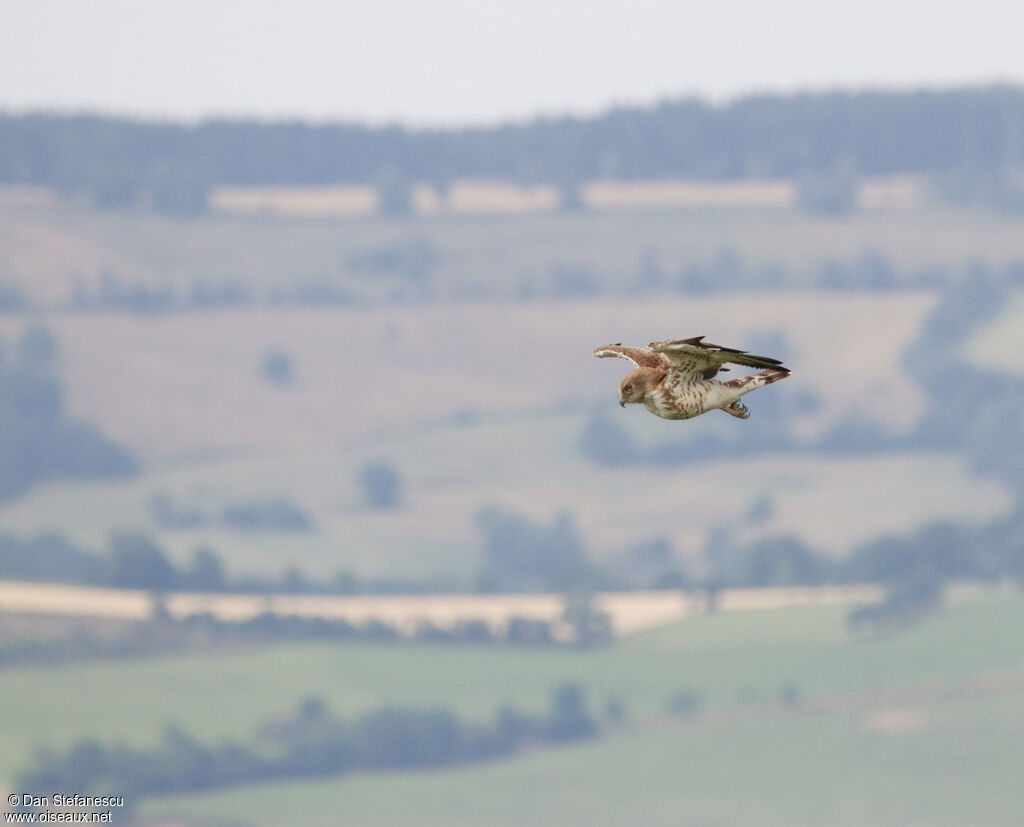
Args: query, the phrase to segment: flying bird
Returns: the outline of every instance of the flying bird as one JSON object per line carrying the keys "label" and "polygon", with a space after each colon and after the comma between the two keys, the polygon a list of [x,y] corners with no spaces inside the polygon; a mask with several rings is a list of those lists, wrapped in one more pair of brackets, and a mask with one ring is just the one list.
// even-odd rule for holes
{"label": "flying bird", "polygon": [[[690,419],[717,408],[744,420],[751,414],[740,398],[753,390],[788,377],[791,372],[777,359],[751,355],[743,351],[703,342],[703,335],[689,339],[652,342],[647,348],[631,347],[614,344],[597,348],[594,352],[596,357],[620,357],[628,360],[636,366],[621,382],[619,392],[620,406],[630,403],[643,404],[651,413],[666,419]],[[726,381],[715,380],[716,374],[729,370],[725,364],[736,364],[763,369],[758,374]]]}

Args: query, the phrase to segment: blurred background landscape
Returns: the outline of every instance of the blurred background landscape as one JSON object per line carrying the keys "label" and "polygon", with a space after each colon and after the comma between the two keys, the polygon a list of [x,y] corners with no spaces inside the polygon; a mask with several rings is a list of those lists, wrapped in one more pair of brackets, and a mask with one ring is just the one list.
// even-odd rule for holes
{"label": "blurred background landscape", "polygon": [[[722,100],[699,94],[464,123],[362,117],[114,114],[105,106],[30,106],[9,90],[0,110],[0,785],[7,795],[123,794],[112,823],[217,825],[338,824],[1020,824],[1019,745],[1024,734],[1024,461],[1024,86],[1011,69],[991,82],[751,91]],[[749,422],[718,414],[672,423],[614,403],[627,364],[593,359],[594,346],[693,336],[784,360],[793,377],[749,398]]]}

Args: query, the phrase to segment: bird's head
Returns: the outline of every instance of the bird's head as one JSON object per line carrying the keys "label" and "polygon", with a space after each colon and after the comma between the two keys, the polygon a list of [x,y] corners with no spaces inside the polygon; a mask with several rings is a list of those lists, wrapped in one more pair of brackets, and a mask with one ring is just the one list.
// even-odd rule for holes
{"label": "bird's head", "polygon": [[624,407],[628,403],[641,403],[645,397],[652,384],[651,368],[637,368],[625,376],[620,385],[619,396],[620,405]]}

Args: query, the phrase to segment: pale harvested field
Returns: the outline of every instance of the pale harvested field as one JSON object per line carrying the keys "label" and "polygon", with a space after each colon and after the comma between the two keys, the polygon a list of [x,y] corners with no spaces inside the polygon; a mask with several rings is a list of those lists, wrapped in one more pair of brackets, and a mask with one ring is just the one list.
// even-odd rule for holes
{"label": "pale harvested field", "polygon": [[[988,520],[1012,507],[1000,484],[975,477],[963,461],[947,455],[766,456],[720,460],[676,467],[594,465],[579,454],[578,441],[592,413],[600,411],[645,449],[713,429],[763,429],[757,394],[750,398],[751,420],[745,423],[714,413],[693,422],[665,422],[639,409],[619,410],[615,391],[627,364],[591,357],[595,344],[705,333],[715,341],[742,347],[773,330],[786,340],[793,378],[760,392],[761,398],[812,394],[818,404],[786,414],[794,435],[811,438],[843,417],[872,420],[885,432],[912,428],[925,401],[898,361],[934,299],[922,292],[884,294],[753,294],[670,301],[597,299],[556,305],[465,305],[452,307],[221,312],[144,318],[122,315],[52,315],[47,322],[61,340],[69,409],[140,455],[146,471],[139,479],[84,485],[68,482],[42,487],[0,509],[6,527],[21,534],[58,531],[99,550],[115,529],[150,531],[182,563],[202,544],[222,552],[231,572],[277,576],[289,561],[320,577],[348,569],[363,577],[399,575],[467,583],[479,566],[480,542],[473,515],[492,504],[548,523],[562,509],[571,513],[591,554],[603,561],[639,542],[666,538],[684,560],[698,554],[714,529],[729,525],[739,540],[793,534],[820,549],[838,554],[881,533],[903,533],[928,520]],[[150,519],[149,500],[160,491],[213,517],[228,503],[285,495],[309,512],[316,530],[307,535],[234,533],[212,524],[198,531],[163,531]],[[402,474],[407,501],[393,513],[367,509],[355,477],[361,463],[376,456],[392,461]],[[270,386],[259,375],[260,360],[270,348],[283,348],[295,359],[296,383],[287,389]],[[773,512],[755,525],[743,516],[765,499]],[[10,337],[25,324],[21,319],[0,318],[0,330]]]}
{"label": "pale harvested field", "polygon": [[851,262],[869,251],[883,255],[902,274],[929,268],[962,270],[977,261],[996,267],[1024,259],[1024,235],[1021,216],[946,209],[865,210],[838,220],[787,209],[660,209],[525,213],[509,216],[448,214],[440,196],[421,187],[413,195],[429,218],[368,217],[356,219],[213,215],[188,220],[139,212],[96,212],[71,204],[32,208],[0,205],[0,282],[19,286],[33,298],[52,307],[69,299],[76,285],[94,288],[105,274],[140,283],[186,290],[194,283],[245,285],[259,294],[311,280],[366,293],[370,285],[349,267],[350,260],[371,251],[424,243],[437,253],[433,282],[437,297],[510,296],[529,286],[542,287],[558,267],[582,268],[607,290],[627,291],[652,260],[670,284],[687,268],[713,266],[727,253],[752,269],[780,268],[795,286],[811,283],[827,262]]}
{"label": "pale harvested field", "polygon": [[374,188],[365,186],[249,187],[225,187],[216,187],[208,197],[209,206],[214,212],[241,215],[298,218],[324,217],[331,218],[354,218],[375,214],[379,209],[379,196]]}
{"label": "pale harvested field", "polygon": [[[580,189],[581,203],[587,208],[597,210],[704,209],[793,209],[798,203],[797,185],[788,179],[720,181],[690,180],[596,181],[583,184]],[[367,186],[221,186],[211,191],[207,204],[215,213],[293,218],[353,218],[374,215],[380,212],[380,200],[375,188]],[[511,181],[480,179],[462,179],[451,182],[443,193],[423,183],[412,188],[412,210],[419,215],[460,214],[518,215],[559,210],[563,200],[557,186],[544,183],[526,186]],[[857,188],[857,203],[865,209],[919,209],[926,204],[927,191],[923,177],[907,175],[863,180]]]}
{"label": "pale harvested field", "polygon": [[440,202],[440,210],[458,214],[474,214],[513,215],[538,212],[546,212],[558,209],[562,199],[557,188],[550,185],[523,186],[501,181],[477,180],[460,180],[452,183]]}
{"label": "pale harvested field", "polygon": [[[463,586],[479,571],[481,543],[473,515],[492,504],[547,523],[563,510],[573,516],[588,551],[603,563],[639,544],[665,538],[683,562],[698,556],[717,528],[728,527],[738,541],[792,533],[820,550],[839,554],[881,533],[905,533],[930,520],[984,521],[1011,508],[1006,490],[948,455],[762,456],[666,467],[602,467],[581,457],[581,432],[597,411],[626,429],[641,449],[727,429],[757,433],[773,423],[759,401],[787,400],[786,427],[798,438],[812,440],[845,417],[897,434],[912,428],[927,401],[900,361],[934,302],[931,292],[768,291],[698,296],[628,292],[644,262],[653,260],[666,278],[731,250],[753,267],[778,264],[811,273],[823,260],[848,260],[872,249],[910,267],[1024,258],[1020,217],[938,211],[823,219],[788,211],[594,212],[501,218],[473,216],[351,221],[207,217],[194,219],[41,207],[0,209],[0,284],[21,284],[34,298],[60,301],[77,281],[95,285],[105,273],[155,285],[243,283],[260,293],[314,278],[388,294],[393,277],[349,271],[351,257],[421,242],[436,252],[435,298],[426,304],[299,309],[267,307],[160,315],[46,313],[43,317],[60,341],[67,408],[140,456],[144,473],[137,479],[85,485],[69,482],[43,486],[0,507],[4,529],[24,535],[53,530],[102,551],[113,531],[149,532],[181,563],[201,544],[222,553],[230,573],[277,577],[290,562],[312,575],[398,576]],[[593,346],[616,341],[634,343],[695,334],[741,349],[781,342],[793,377],[749,398],[753,418],[744,423],[716,413],[689,423],[669,423],[614,403],[625,363],[591,357]],[[226,504],[284,496],[306,509],[316,528],[307,535],[245,534],[215,524]],[[355,477],[361,464],[378,456],[393,462],[403,478],[406,502],[394,513],[368,510]],[[614,294],[509,301],[520,285],[542,287],[557,267],[581,268]],[[169,531],[154,523],[148,503],[160,492],[211,517],[200,531]],[[294,360],[296,382],[286,389],[269,385],[260,375],[260,363],[270,349],[284,349]],[[0,334],[8,345],[29,320],[10,314],[0,316]],[[747,517],[760,502],[771,512],[755,524]]]}
{"label": "pale harvested field", "polygon": [[797,188],[793,182],[785,180],[743,181],[709,181],[665,180],[661,181],[605,181],[586,184],[582,189],[582,201],[588,207],[601,210],[658,209],[683,208],[749,208],[790,209],[797,204]]}
{"label": "pale harvested field", "polygon": [[[877,417],[885,430],[904,430],[917,421],[924,396],[898,363],[934,300],[928,293],[838,294],[824,292],[789,295],[751,293],[699,298],[678,297],[627,301],[603,298],[551,304],[471,305],[418,308],[229,311],[149,317],[97,314],[50,315],[47,323],[61,341],[70,410],[94,422],[148,460],[172,459],[204,451],[288,445],[355,445],[467,414],[489,417],[536,412],[559,406],[609,408],[625,364],[592,358],[592,348],[613,341],[636,343],[701,333],[723,344],[745,347],[760,334],[778,334],[790,345],[794,374],[782,392],[816,391],[822,406],[800,418],[800,427],[810,432],[843,415]],[[286,390],[266,384],[258,369],[268,349],[283,349],[295,359],[296,383]],[[0,317],[0,333],[15,334],[26,322]],[[643,424],[665,428],[648,416]]]}
{"label": "pale harvested field", "polygon": [[61,615],[128,620],[144,620],[151,616],[153,607],[151,596],[143,591],[7,581],[0,581],[0,611],[15,614],[30,614]]}
{"label": "pale harvested field", "polygon": [[[585,207],[600,210],[695,208],[792,208],[796,203],[796,188],[792,182],[779,180],[745,182],[667,181],[595,182],[582,186],[581,197]],[[380,200],[375,188],[367,186],[273,186],[227,187],[216,187],[210,194],[208,204],[214,212],[232,215],[266,216],[288,218],[352,218],[374,215],[380,212]],[[558,188],[550,184],[522,185],[509,181],[482,179],[461,179],[452,182],[442,194],[423,184],[414,187],[411,203],[415,212],[422,215],[455,214],[518,215],[558,210],[563,200]]]}
{"label": "pale harvested field", "polygon": [[927,177],[921,175],[905,174],[891,176],[867,178],[861,181],[856,188],[856,203],[863,209],[898,210],[920,209],[928,203],[930,194]]}
{"label": "pale harvested field", "polygon": [[1018,290],[993,322],[985,327],[974,336],[968,347],[968,356],[973,363],[985,369],[997,371],[1006,371],[1019,375],[1024,374],[1024,290]]}
{"label": "pale harvested field", "polygon": [[11,207],[27,207],[31,208],[52,206],[56,204],[57,200],[55,193],[50,188],[33,185],[7,185],[0,185],[0,206]]}
{"label": "pale harvested field", "polygon": [[[569,634],[562,618],[565,607],[565,596],[553,594],[354,596],[260,595],[195,593],[171,593],[164,598],[166,610],[175,618],[207,613],[226,621],[245,621],[268,611],[277,615],[345,620],[358,625],[381,620],[405,634],[413,634],[422,622],[447,630],[465,621],[483,621],[496,631],[504,629],[512,618],[518,617],[549,622],[563,638]],[[152,616],[153,597],[145,591],[109,589],[0,580],[0,612],[143,621]],[[594,607],[609,614],[615,634],[626,635],[674,622],[707,610],[702,598],[677,591],[603,592],[594,597]],[[725,611],[759,610],[787,607],[875,602],[882,597],[882,588],[873,586],[783,588],[722,590],[716,598],[717,609]]]}

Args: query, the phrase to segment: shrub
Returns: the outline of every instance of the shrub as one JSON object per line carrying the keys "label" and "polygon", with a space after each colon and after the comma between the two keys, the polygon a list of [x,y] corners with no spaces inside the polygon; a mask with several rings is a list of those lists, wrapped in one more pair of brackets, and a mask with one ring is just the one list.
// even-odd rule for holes
{"label": "shrub", "polygon": [[384,510],[397,508],[401,501],[401,479],[395,467],[384,460],[376,460],[363,464],[358,473],[358,480],[362,488],[367,502],[373,509]]}

